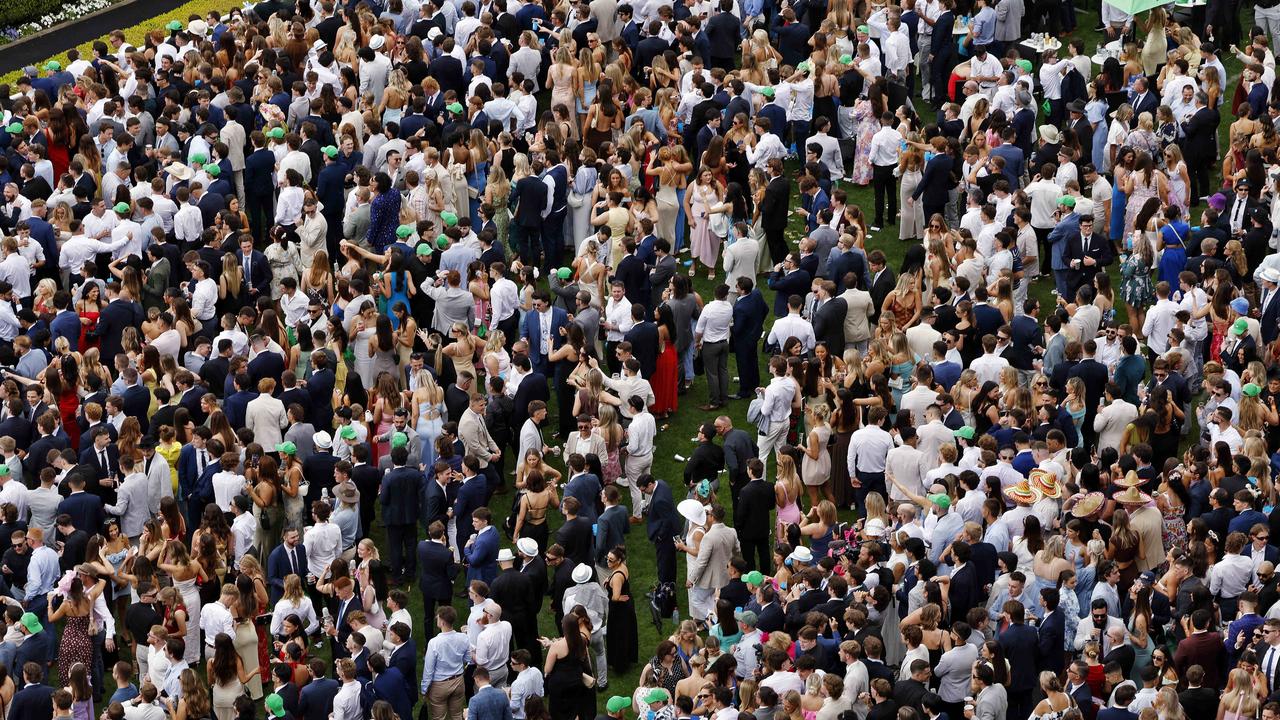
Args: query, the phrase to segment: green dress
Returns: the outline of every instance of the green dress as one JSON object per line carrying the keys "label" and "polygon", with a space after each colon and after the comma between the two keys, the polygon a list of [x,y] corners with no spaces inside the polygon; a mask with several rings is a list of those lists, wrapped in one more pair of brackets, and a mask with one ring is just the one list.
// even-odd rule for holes
{"label": "green dress", "polygon": [[1143,260],[1139,253],[1134,252],[1123,256],[1120,268],[1121,283],[1120,292],[1122,298],[1129,305],[1136,308],[1144,308],[1154,304],[1155,300],[1153,285],[1151,279],[1151,269]]}

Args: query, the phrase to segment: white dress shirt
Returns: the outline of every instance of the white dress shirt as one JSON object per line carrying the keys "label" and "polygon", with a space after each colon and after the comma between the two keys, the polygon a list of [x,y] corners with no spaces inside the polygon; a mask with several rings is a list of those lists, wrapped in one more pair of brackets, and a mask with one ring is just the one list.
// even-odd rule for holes
{"label": "white dress shirt", "polygon": [[874,135],[871,143],[870,158],[873,165],[884,166],[897,166],[901,150],[902,135],[892,126],[880,128]]}
{"label": "white dress shirt", "polygon": [[866,473],[882,473],[886,471],[886,459],[888,454],[894,447],[894,441],[891,435],[880,427],[875,425],[867,425],[853,433],[850,440],[847,462],[849,473],[852,477],[859,471]]}
{"label": "white dress shirt", "polygon": [[715,300],[705,305],[698,319],[695,329],[696,336],[700,338],[703,343],[715,343],[728,340],[732,318],[732,306],[725,300]]}

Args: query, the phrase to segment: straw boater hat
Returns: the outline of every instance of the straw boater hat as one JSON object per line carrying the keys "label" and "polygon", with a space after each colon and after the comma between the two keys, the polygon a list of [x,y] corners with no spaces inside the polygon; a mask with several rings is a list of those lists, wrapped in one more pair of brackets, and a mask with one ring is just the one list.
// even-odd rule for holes
{"label": "straw boater hat", "polygon": [[1062,497],[1062,490],[1058,482],[1055,474],[1047,470],[1037,468],[1030,471],[1029,478],[1029,485],[1041,498],[1058,499]]}
{"label": "straw boater hat", "polygon": [[1113,495],[1113,499],[1118,503],[1125,505],[1145,505],[1151,502],[1150,496],[1131,486],[1122,492]]}
{"label": "straw boater hat", "polygon": [[1038,498],[1036,492],[1032,490],[1027,480],[1023,480],[1017,484],[1004,490],[1004,494],[1011,500],[1018,504],[1024,504],[1029,505],[1034,503]]}
{"label": "straw boater hat", "polygon": [[1113,484],[1125,488],[1135,488],[1140,486],[1143,484],[1143,480],[1136,475],[1136,472],[1131,470],[1122,478],[1113,481]]}
{"label": "straw boater hat", "polygon": [[1073,516],[1077,518],[1086,518],[1098,512],[1102,508],[1105,503],[1105,496],[1100,492],[1092,492],[1086,494],[1077,501],[1073,506],[1070,511]]}

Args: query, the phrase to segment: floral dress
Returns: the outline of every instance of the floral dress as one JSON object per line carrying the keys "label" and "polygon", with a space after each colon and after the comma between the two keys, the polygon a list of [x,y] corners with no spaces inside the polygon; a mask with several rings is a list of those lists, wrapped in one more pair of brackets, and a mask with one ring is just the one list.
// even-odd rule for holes
{"label": "floral dress", "polygon": [[1180,502],[1176,505],[1170,503],[1166,498],[1165,507],[1162,511],[1162,538],[1164,547],[1186,547],[1187,539],[1187,527],[1183,515],[1185,510]]}
{"label": "floral dress", "polygon": [[856,147],[852,177],[854,183],[861,185],[866,185],[870,183],[872,178],[872,166],[870,156],[871,142],[880,125],[879,120],[874,114],[870,101],[866,99],[859,99],[855,104],[853,110],[857,131]]}
{"label": "floral dress", "polygon": [[1150,274],[1152,269],[1145,264],[1140,254],[1136,252],[1132,252],[1123,256],[1120,268],[1121,284],[1121,296],[1128,305],[1137,308],[1144,308],[1154,303],[1154,291]]}

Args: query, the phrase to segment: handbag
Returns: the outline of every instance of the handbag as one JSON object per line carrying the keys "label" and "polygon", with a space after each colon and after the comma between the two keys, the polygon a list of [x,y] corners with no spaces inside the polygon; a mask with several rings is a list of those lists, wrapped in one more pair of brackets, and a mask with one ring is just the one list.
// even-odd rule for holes
{"label": "handbag", "polygon": [[731,223],[727,214],[723,212],[717,212],[712,214],[709,223],[709,229],[712,234],[720,238],[724,238],[728,236],[731,230]]}
{"label": "handbag", "polygon": [[571,190],[568,193],[567,201],[569,206],[575,208],[581,208],[585,203],[585,196],[579,194]]}

